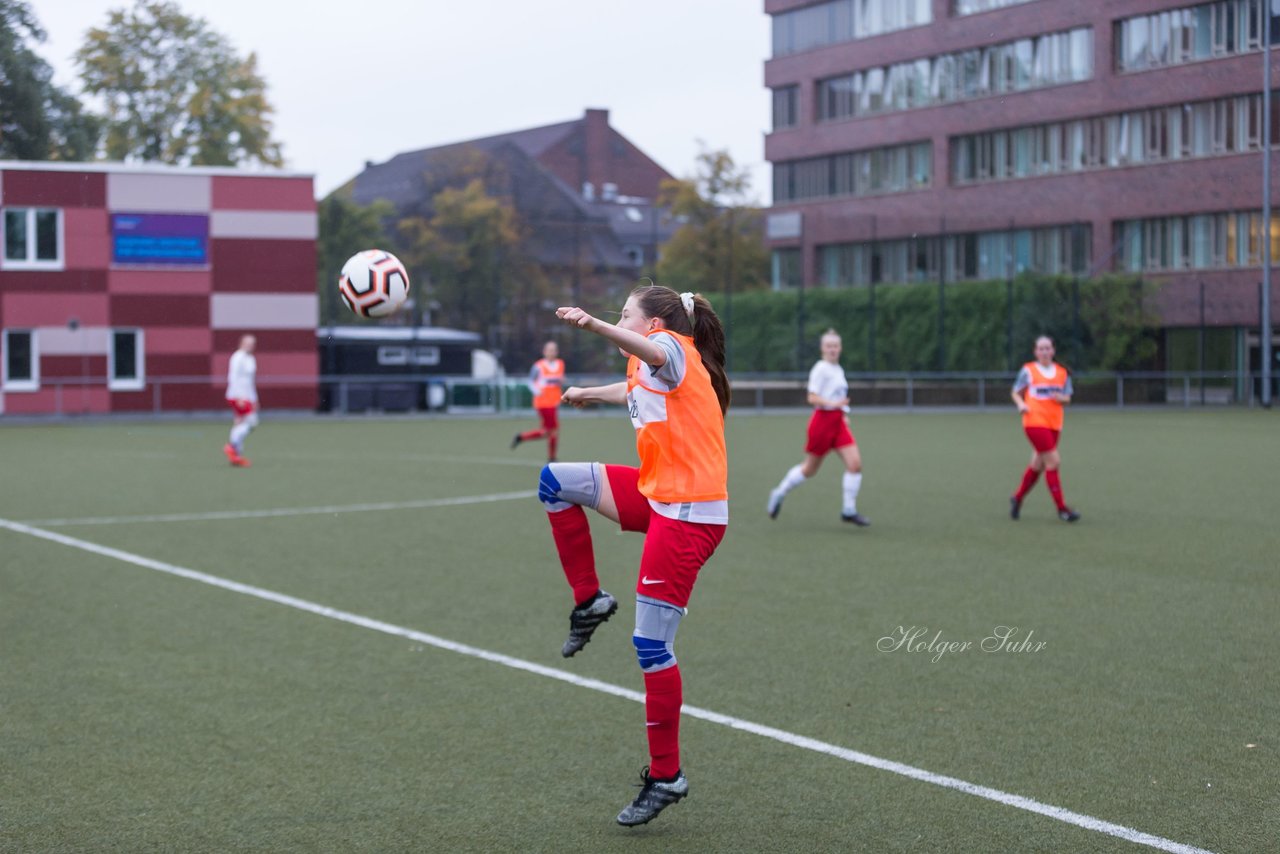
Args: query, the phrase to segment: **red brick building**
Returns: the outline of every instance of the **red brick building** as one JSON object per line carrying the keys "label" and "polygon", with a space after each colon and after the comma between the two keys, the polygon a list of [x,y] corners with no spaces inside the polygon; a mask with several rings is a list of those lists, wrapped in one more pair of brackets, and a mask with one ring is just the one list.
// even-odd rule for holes
{"label": "red brick building", "polygon": [[[1069,3],[1044,0],[765,0],[774,27],[773,52],[765,67],[766,84],[773,92],[773,129],[765,143],[774,178],[774,208],[768,223],[776,286],[843,287],[879,282],[999,279],[1024,271],[1086,275],[1119,270],[1162,280],[1159,309],[1166,328],[1198,325],[1201,282],[1206,287],[1205,315],[1234,369],[1256,343],[1262,258],[1262,144],[1280,144],[1280,110],[1272,109],[1270,129],[1263,126],[1262,50],[1267,0],[1078,0]],[[1272,262],[1280,261],[1280,219],[1272,218]]]}
{"label": "red brick building", "polygon": [[243,333],[254,333],[258,340],[258,373],[265,408],[314,408],[316,401],[316,211],[311,176],[217,168],[185,168],[145,165],[0,162],[0,217],[5,223],[0,248],[0,413],[88,413],[222,409],[227,361]]}

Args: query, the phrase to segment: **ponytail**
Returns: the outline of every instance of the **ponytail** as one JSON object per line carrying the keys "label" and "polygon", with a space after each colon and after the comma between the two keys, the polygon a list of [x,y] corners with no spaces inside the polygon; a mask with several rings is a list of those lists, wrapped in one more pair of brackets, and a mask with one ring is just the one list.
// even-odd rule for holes
{"label": "ponytail", "polygon": [[730,384],[724,367],[725,357],[725,335],[721,322],[709,302],[699,294],[694,294],[693,336],[694,343],[708,372],[719,402],[722,414],[726,413],[730,404],[731,393]]}
{"label": "ponytail", "polygon": [[[693,338],[694,344],[709,375],[723,415],[728,410],[731,396],[730,384],[724,368],[725,354],[725,335],[720,320],[709,302],[699,294],[679,294],[667,287],[658,285],[644,285],[633,290],[632,295],[637,297],[639,306],[646,316],[661,318],[668,329]],[[686,303],[692,301],[692,313],[686,309]]]}

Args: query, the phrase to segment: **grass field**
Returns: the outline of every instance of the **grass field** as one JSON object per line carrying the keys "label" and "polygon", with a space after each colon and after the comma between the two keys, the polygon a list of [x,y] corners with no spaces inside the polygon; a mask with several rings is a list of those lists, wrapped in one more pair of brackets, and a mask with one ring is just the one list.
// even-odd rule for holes
{"label": "grass field", "polygon": [[[506,449],[512,432],[532,419],[267,421],[248,441],[252,470],[225,466],[221,421],[0,427],[0,516],[39,530],[0,528],[0,851],[149,851],[858,851],[1073,852],[1145,850],[1139,844],[1023,808],[689,716],[681,733],[692,795],[640,830],[613,824],[646,757],[642,709],[635,701],[343,620],[351,614],[639,691],[627,606],[576,659],[559,658],[570,602],[541,509],[531,496],[543,448]],[[1280,592],[1275,480],[1277,419],[1262,412],[1074,411],[1063,442],[1065,495],[1085,516],[1076,526],[1057,522],[1042,483],[1028,499],[1020,523],[1007,519],[1007,499],[1029,454],[1013,414],[855,415],[867,473],[859,507],[875,524],[864,531],[840,524],[836,463],[790,495],[777,522],[763,515],[765,494],[799,456],[805,415],[735,416],[729,422],[732,521],[724,544],[702,575],[677,644],[688,705],[975,784],[1196,848],[1234,852],[1277,851],[1278,702],[1274,657]],[[631,429],[618,417],[567,419],[561,458],[633,461]],[[629,600],[642,540],[592,520],[604,587]],[[341,620],[139,565],[150,560],[342,610]],[[877,649],[877,641],[916,627],[974,647],[946,654]],[[1001,625],[1044,648],[989,653],[975,647]],[[288,511],[299,513],[230,518],[221,511]]]}

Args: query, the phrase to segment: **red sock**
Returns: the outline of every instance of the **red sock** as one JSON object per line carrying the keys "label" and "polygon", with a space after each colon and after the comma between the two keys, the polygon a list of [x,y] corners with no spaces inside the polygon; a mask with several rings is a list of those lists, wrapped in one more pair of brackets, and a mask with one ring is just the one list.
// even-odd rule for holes
{"label": "red sock", "polygon": [[542,438],[546,435],[546,431],[543,429],[535,429],[537,430],[532,430],[521,433],[519,437],[522,442]]}
{"label": "red sock", "polygon": [[1026,494],[1030,491],[1037,481],[1040,473],[1029,466],[1028,466],[1024,473],[1021,484],[1013,496],[1019,501],[1022,501]]}
{"label": "red sock", "polygon": [[1055,469],[1046,471],[1046,483],[1050,493],[1059,511],[1067,509],[1064,500],[1060,482],[1059,471]]}
{"label": "red sock", "polygon": [[595,568],[593,549],[588,519],[582,507],[575,505],[565,510],[547,513],[553,536],[565,576],[573,590],[575,604],[580,604],[591,598],[600,588]]}
{"label": "red sock", "polygon": [[549,459],[553,461],[557,459],[558,441],[558,434],[553,432],[548,434],[548,451]]}
{"label": "red sock", "polygon": [[679,742],[679,725],[682,702],[682,681],[679,669],[677,665],[658,671],[644,674],[646,725],[650,755],[649,777],[656,779],[670,779],[680,771]]}

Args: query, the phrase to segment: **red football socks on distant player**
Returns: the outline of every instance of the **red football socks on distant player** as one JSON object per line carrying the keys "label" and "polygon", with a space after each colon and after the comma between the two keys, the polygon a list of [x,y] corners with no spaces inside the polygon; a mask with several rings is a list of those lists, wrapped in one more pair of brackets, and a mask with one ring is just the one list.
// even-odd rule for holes
{"label": "red football socks on distant player", "polygon": [[589,523],[584,508],[574,505],[565,510],[548,513],[554,540],[566,578],[573,590],[575,604],[582,604],[593,596],[600,588],[595,566]]}
{"label": "red football socks on distant player", "polygon": [[661,780],[673,778],[680,771],[679,740],[679,725],[682,702],[682,680],[678,665],[644,675],[646,724],[650,755],[649,778]]}
{"label": "red football socks on distant player", "polygon": [[544,429],[536,429],[521,433],[519,436],[520,441],[523,442],[543,438],[548,432]]}
{"label": "red football socks on distant player", "polygon": [[1055,469],[1046,471],[1046,484],[1058,510],[1062,511],[1067,509],[1063,496],[1060,480],[1059,471]]}
{"label": "red football socks on distant player", "polygon": [[1037,482],[1040,473],[1029,466],[1024,472],[1021,484],[1014,496],[1017,500],[1021,501]]}

